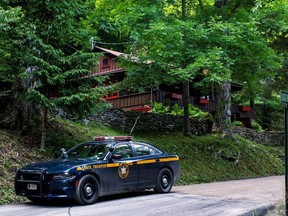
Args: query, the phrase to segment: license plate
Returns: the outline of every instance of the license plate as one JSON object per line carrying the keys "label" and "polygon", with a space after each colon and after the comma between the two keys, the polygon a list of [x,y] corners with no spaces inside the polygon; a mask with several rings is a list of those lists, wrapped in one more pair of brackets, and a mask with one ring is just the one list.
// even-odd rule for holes
{"label": "license plate", "polygon": [[37,184],[27,184],[27,189],[30,190],[37,190]]}

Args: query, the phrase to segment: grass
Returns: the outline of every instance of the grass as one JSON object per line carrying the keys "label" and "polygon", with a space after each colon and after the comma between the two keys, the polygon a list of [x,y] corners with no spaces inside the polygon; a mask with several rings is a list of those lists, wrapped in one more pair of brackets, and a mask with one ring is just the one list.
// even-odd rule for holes
{"label": "grass", "polygon": [[228,180],[264,176],[284,174],[284,167],[281,159],[270,153],[270,149],[263,145],[254,143],[237,136],[236,140],[223,139],[220,135],[211,135],[213,134],[202,136],[184,137],[180,135],[162,135],[150,134],[139,138],[153,143],[157,146],[167,151],[174,151],[180,156],[181,162],[181,177],[178,184],[190,184]]}
{"label": "grass", "polygon": [[[284,147],[269,147],[246,140],[238,136],[234,140],[226,139],[218,135],[211,134],[203,136],[199,136],[185,137],[180,134],[168,134],[152,132],[148,133],[141,133],[133,134],[135,140],[141,140],[151,143],[165,151],[171,152],[175,152],[180,156],[181,174],[180,180],[175,184],[183,185],[245,178],[284,174],[284,166],[281,158],[284,154]],[[44,151],[40,151],[38,148],[41,144],[32,145],[24,138],[9,132],[0,130],[0,153],[6,152],[0,161],[0,204],[23,202],[23,198],[15,196],[13,190],[13,181],[16,169],[20,167],[33,162],[47,160],[55,157],[59,153],[59,149],[63,147],[68,149],[78,143],[91,140],[93,136],[108,135],[123,135],[121,131],[95,123],[88,124],[71,122],[67,120],[54,119],[50,121],[53,126],[48,130],[46,147]]]}
{"label": "grass", "polygon": [[[278,147],[266,146],[249,141],[238,136],[234,140],[226,139],[219,135],[212,135],[185,137],[180,134],[170,134],[151,132],[133,134],[135,140],[142,140],[153,144],[163,150],[170,152],[176,152],[179,156],[181,160],[181,177],[178,184],[190,184],[208,182],[264,176],[284,174],[284,166],[281,158],[284,154],[284,147]],[[93,136],[108,135],[124,135],[119,131],[99,124],[93,123],[86,125],[79,123],[73,123],[62,120],[55,125],[59,124],[66,130],[53,130],[50,134],[50,140],[57,141],[57,145],[49,143],[50,148],[53,147],[53,151],[57,151],[62,147],[69,148],[80,142],[91,140]]]}

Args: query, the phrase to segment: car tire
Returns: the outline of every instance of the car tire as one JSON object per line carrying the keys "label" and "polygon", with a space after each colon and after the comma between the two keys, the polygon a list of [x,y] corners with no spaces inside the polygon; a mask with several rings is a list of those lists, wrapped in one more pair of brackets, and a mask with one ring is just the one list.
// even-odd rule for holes
{"label": "car tire", "polygon": [[159,173],[157,179],[156,187],[154,188],[155,192],[160,193],[166,193],[170,192],[171,189],[173,184],[173,175],[169,169],[165,168],[163,168]]}
{"label": "car tire", "polygon": [[79,180],[78,186],[76,189],[76,193],[75,200],[78,204],[85,205],[92,204],[96,202],[98,198],[99,190],[99,185],[98,181],[95,176],[91,175],[92,174],[88,174],[84,176]]}

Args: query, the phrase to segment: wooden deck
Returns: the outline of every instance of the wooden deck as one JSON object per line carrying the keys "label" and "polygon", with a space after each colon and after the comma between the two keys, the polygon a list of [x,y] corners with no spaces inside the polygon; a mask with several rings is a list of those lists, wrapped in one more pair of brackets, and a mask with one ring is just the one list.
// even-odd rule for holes
{"label": "wooden deck", "polygon": [[[120,96],[114,99],[110,99],[109,102],[112,104],[113,108],[120,108],[126,110],[132,109],[134,108],[138,108],[145,105],[151,106],[151,101],[155,101],[163,103],[169,101],[171,106],[177,103],[180,107],[183,106],[181,98],[177,99],[173,98],[172,93],[158,90],[154,90],[153,92],[147,92]],[[213,113],[215,110],[215,102],[212,100],[207,100],[200,102],[200,98],[191,96],[190,95],[188,99],[190,104],[201,109],[203,111]],[[231,106],[232,120],[251,119],[254,117],[254,111],[252,108],[248,111],[243,110],[243,106],[233,105]]]}

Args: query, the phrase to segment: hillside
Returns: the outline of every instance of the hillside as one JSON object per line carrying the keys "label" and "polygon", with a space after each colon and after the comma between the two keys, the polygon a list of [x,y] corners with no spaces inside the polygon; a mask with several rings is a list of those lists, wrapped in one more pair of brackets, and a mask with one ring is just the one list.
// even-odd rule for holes
{"label": "hillside", "polygon": [[43,160],[47,160],[51,157],[43,152],[40,152],[37,147],[31,144],[31,140],[27,137],[23,137],[19,136],[14,132],[4,130],[0,130],[0,156],[1,154],[0,163],[0,204],[5,204],[9,203],[20,202],[24,200],[24,199],[20,197],[16,197],[14,194],[14,185],[13,187],[15,171],[23,165]]}
{"label": "hillside", "polygon": [[[181,177],[177,184],[190,184],[254,177],[284,174],[284,166],[281,157],[284,153],[283,147],[269,147],[248,141],[238,136],[235,140],[225,139],[218,135],[211,135],[187,137],[177,134],[142,133],[134,135],[134,139],[150,142],[163,150],[171,152],[175,152],[180,156],[181,162]],[[49,130],[47,138],[47,145],[44,152],[39,150],[39,144],[27,136],[26,137],[20,136],[10,131],[0,130],[0,152],[1,156],[0,161],[0,204],[20,202],[26,199],[14,196],[13,180],[16,169],[30,163],[55,158],[60,148],[65,147],[66,149],[80,142],[91,140],[93,136],[102,135],[122,135],[121,132],[101,125],[91,124],[86,125],[79,123],[54,119],[50,125],[54,125]]]}

